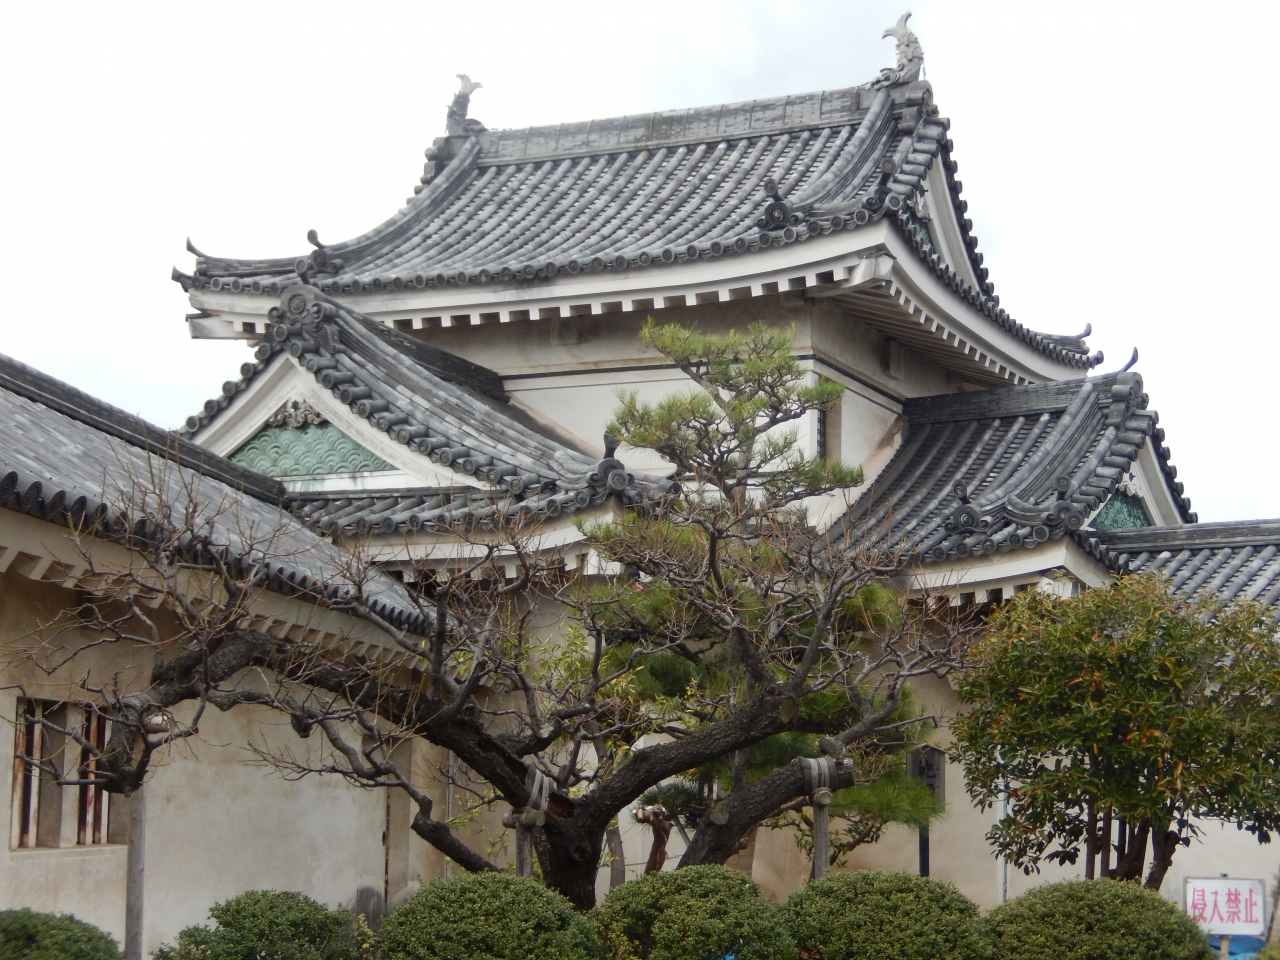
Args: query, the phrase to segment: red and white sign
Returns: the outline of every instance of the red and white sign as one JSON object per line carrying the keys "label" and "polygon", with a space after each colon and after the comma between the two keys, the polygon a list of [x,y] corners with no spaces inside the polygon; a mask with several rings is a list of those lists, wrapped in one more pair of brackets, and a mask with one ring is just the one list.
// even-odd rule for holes
{"label": "red and white sign", "polygon": [[1266,936],[1265,913],[1266,896],[1264,880],[1218,877],[1214,878],[1185,878],[1185,910],[1209,934],[1239,936]]}

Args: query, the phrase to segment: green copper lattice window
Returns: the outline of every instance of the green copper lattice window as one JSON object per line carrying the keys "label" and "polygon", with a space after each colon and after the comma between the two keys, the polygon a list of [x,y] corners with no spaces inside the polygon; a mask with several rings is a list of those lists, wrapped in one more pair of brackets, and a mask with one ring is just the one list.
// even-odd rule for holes
{"label": "green copper lattice window", "polygon": [[331,424],[309,424],[299,428],[284,426],[266,426],[230,456],[230,460],[257,472],[278,478],[337,473],[354,473],[390,470],[394,467],[344,434]]}
{"label": "green copper lattice window", "polygon": [[1140,499],[1134,496],[1121,492],[1116,492],[1103,507],[1092,524],[1094,529],[1101,530],[1131,529],[1151,526],[1152,524]]}

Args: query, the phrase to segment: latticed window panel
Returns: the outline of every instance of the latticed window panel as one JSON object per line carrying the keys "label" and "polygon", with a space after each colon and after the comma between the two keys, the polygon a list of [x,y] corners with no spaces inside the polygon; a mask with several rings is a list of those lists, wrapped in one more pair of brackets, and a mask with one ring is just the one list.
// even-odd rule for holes
{"label": "latticed window panel", "polygon": [[1099,512],[1092,525],[1097,530],[1135,529],[1152,526],[1152,523],[1140,498],[1117,490]]}

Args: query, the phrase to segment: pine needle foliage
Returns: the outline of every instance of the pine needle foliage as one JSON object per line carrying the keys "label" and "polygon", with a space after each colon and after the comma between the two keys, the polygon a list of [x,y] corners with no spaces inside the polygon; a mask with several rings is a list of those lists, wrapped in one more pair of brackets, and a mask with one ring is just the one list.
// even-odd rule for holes
{"label": "pine needle foliage", "polygon": [[746,331],[712,335],[676,324],[658,326],[650,318],[641,329],[640,338],[676,363],[702,389],[670,396],[653,403],[641,402],[634,392],[625,394],[610,431],[626,444],[655,451],[698,484],[709,484],[731,500],[751,485],[761,488],[771,508],[841,488],[862,484],[862,469],[795,452],[796,431],[784,428],[814,410],[828,410],[840,403],[844,388],[828,379],[807,383],[809,376],[791,354],[794,332],[754,322]]}

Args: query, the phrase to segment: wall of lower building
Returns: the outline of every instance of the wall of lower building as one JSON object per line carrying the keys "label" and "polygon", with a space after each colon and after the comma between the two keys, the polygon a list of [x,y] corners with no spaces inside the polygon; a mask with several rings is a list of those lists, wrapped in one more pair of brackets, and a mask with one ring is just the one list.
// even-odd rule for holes
{"label": "wall of lower building", "polygon": [[202,719],[200,739],[179,745],[145,785],[145,944],[150,951],[185,926],[206,921],[210,905],[250,889],[298,890],[327,904],[380,912],[385,892],[387,858],[381,837],[388,824],[384,791],[359,789],[336,777],[312,776],[291,783],[269,765],[257,763],[251,749],[313,763],[322,753],[320,740],[301,742],[283,718],[261,709],[238,709],[225,715],[213,712]]}
{"label": "wall of lower building", "polygon": [[[77,846],[76,819],[78,788],[41,784],[41,790],[57,792],[62,828],[35,848],[16,848],[11,836],[0,848],[0,907],[73,914],[125,942],[130,824],[142,816],[143,945],[145,957],[188,925],[208,922],[208,909],[215,903],[251,889],[298,890],[325,903],[379,914],[388,892],[395,903],[412,886],[443,872],[441,858],[410,831],[407,806],[389,817],[387,791],[359,789],[334,776],[310,776],[292,782],[260,758],[261,753],[314,765],[323,755],[322,737],[300,740],[282,717],[263,708],[239,708],[224,714],[210,708],[201,719],[198,736],[176,743],[158,756],[140,799],[110,798],[106,844]],[[33,581],[12,569],[0,576],[0,744],[10,762],[15,756],[14,730],[21,696],[48,702],[86,700],[77,682],[106,683],[116,676],[123,687],[140,682],[146,658],[136,650],[103,645],[48,677],[20,655],[40,634],[40,626],[74,602],[76,594],[52,583]],[[11,825],[19,807],[15,801],[16,763],[0,780],[0,803]],[[433,768],[425,761],[414,764],[415,777],[431,778]],[[179,720],[191,720],[191,707],[174,711]],[[63,635],[59,642],[73,642],[77,635]]]}
{"label": "wall of lower building", "polygon": [[[962,768],[949,762],[945,770],[945,812],[929,831],[930,876],[951,883],[985,911],[1040,884],[1083,877],[1083,867],[1044,866],[1041,872],[1029,875],[997,859],[985,835],[998,818],[996,810],[976,810],[965,791]],[[1264,879],[1270,892],[1280,866],[1280,844],[1259,844],[1251,834],[1237,830],[1234,825],[1208,821],[1200,823],[1203,836],[1177,851],[1160,893],[1182,906],[1184,878],[1229,875],[1235,877]],[[756,838],[749,870],[770,898],[780,901],[806,881],[811,863],[796,847],[791,832],[761,830]],[[897,870],[918,873],[920,845],[917,831],[892,825],[878,843],[857,848],[839,869],[854,870]],[[926,709],[941,721],[930,740],[945,751],[951,744],[947,721],[962,708],[947,681],[930,677],[912,685]]]}
{"label": "wall of lower building", "polygon": [[[259,757],[261,753],[315,764],[324,749],[319,737],[301,741],[282,717],[253,707],[224,714],[212,710],[202,718],[200,734],[160,755],[144,792],[143,904],[144,946],[147,955],[189,924],[205,922],[210,905],[249,889],[296,889],[327,903],[377,914],[385,902],[395,906],[426,881],[451,872],[443,856],[412,833],[413,806],[402,793],[358,789],[333,776],[309,776],[293,783]],[[124,940],[130,848],[122,842],[125,822],[138,813],[137,801],[111,803],[107,844],[80,846],[74,829],[75,789],[63,788],[63,823],[56,844],[29,849],[0,846],[0,907],[72,913]],[[117,675],[123,685],[137,682],[146,662],[134,652],[106,645],[48,677],[17,656],[39,634],[39,626],[76,599],[70,590],[26,577],[15,567],[0,575],[0,644],[6,652],[0,672],[0,731],[11,738],[20,695],[49,700],[75,700],[80,677],[95,683]],[[1039,883],[1076,876],[1081,870],[1050,867],[1030,877],[998,863],[984,837],[997,814],[975,809],[965,794],[961,769],[950,763],[945,772],[946,813],[930,832],[931,875],[951,882],[985,910]],[[1280,851],[1229,825],[1207,823],[1202,837],[1177,853],[1162,893],[1180,902],[1184,877],[1226,875],[1272,879],[1280,862]],[[751,873],[770,897],[781,900],[805,881],[810,864],[788,831],[759,829],[732,864]],[[397,758],[434,800],[437,818],[457,816],[462,805],[446,785],[449,757],[437,747],[406,743]],[[918,869],[919,845],[915,832],[891,827],[879,843],[855,850],[842,869]],[[947,680],[927,677],[914,685],[921,702],[940,721],[932,741],[944,751],[949,745],[948,722],[961,709]],[[461,830],[466,843],[501,862],[510,855],[510,838],[500,829],[501,810],[491,810]],[[651,834],[621,812],[627,879],[640,875],[648,856]],[[0,804],[14,812],[14,776],[0,778]],[[684,846],[677,831],[672,835],[667,869],[676,866]],[[557,612],[548,609],[542,627],[555,631]],[[609,867],[600,871],[599,894],[608,892]]]}

